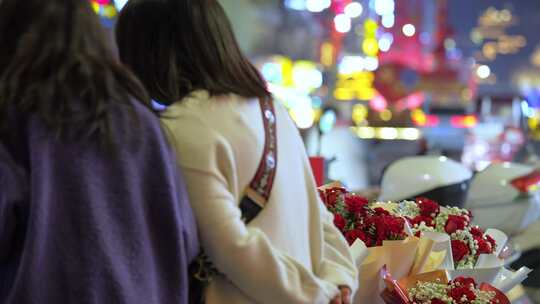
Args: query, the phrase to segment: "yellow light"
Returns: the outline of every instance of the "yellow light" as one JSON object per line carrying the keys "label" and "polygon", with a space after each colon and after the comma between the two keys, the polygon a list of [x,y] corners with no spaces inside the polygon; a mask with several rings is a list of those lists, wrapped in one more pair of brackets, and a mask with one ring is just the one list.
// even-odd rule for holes
{"label": "yellow light", "polygon": [[354,99],[355,96],[355,92],[352,90],[345,88],[338,88],[334,90],[334,97],[338,100],[350,100]]}
{"label": "yellow light", "polygon": [[383,128],[379,128],[377,131],[377,137],[381,139],[392,140],[397,139],[398,137],[398,131],[396,128],[384,127]]}
{"label": "yellow light", "polygon": [[378,26],[377,22],[376,22],[372,19],[367,19],[364,23],[365,36],[368,37],[375,37]]}
{"label": "yellow light", "polygon": [[334,91],[334,97],[338,100],[350,100],[354,99],[363,100],[368,100],[372,99],[375,95],[375,90],[373,86],[374,76],[373,72],[367,72],[363,71],[361,72],[355,72],[350,74],[338,73],[338,79],[336,83],[336,88]]}
{"label": "yellow light", "polygon": [[334,62],[334,47],[331,43],[327,42],[326,42],[322,44],[321,49],[321,63],[325,66],[332,66]]}
{"label": "yellow light", "polygon": [[108,5],[106,6],[105,6],[103,15],[107,18],[112,18],[116,16],[117,14],[116,8],[112,5]]}
{"label": "yellow light", "polygon": [[362,44],[362,49],[365,54],[373,57],[377,55],[379,51],[379,48],[377,39],[373,38],[365,38]]}
{"label": "yellow light", "polygon": [[419,130],[415,128],[403,128],[399,130],[399,139],[408,140],[417,140],[420,138],[420,134],[421,135]]}
{"label": "yellow light", "polygon": [[372,127],[356,127],[355,130],[356,130],[356,134],[359,138],[366,139],[370,139],[375,138],[376,133],[374,128]]}
{"label": "yellow light", "polygon": [[274,55],[273,60],[281,66],[282,76],[282,81],[281,85],[285,86],[286,87],[292,87],[294,83],[293,82],[293,75],[292,71],[293,67],[293,63],[292,60],[284,56],[275,56]]}
{"label": "yellow light", "polygon": [[93,10],[97,13],[99,13],[100,5],[98,3],[94,2],[91,3]]}
{"label": "yellow light", "polygon": [[468,127],[472,127],[476,125],[478,121],[478,119],[473,115],[468,115],[463,118],[463,125]]}
{"label": "yellow light", "polygon": [[486,59],[490,60],[494,60],[497,56],[497,44],[493,42],[489,42],[485,44],[484,45],[482,49],[482,53]]}
{"label": "yellow light", "polygon": [[367,117],[368,113],[368,110],[366,106],[362,104],[357,104],[353,106],[352,115],[352,119],[355,124],[358,125],[365,121]]}
{"label": "yellow light", "polygon": [[412,120],[417,124],[421,126],[425,125],[427,122],[427,118],[424,112],[420,109],[416,109],[412,111],[411,116]]}
{"label": "yellow light", "polygon": [[379,115],[381,120],[386,121],[390,121],[392,118],[392,112],[388,109],[386,109],[379,113]]}
{"label": "yellow light", "polygon": [[528,119],[528,123],[529,129],[534,130],[536,130],[538,128],[540,120],[536,117],[532,117]]}
{"label": "yellow light", "polygon": [[371,139],[394,140],[408,140],[410,141],[419,139],[423,136],[420,130],[416,128],[398,128],[386,127],[378,128],[366,126],[359,126],[357,127],[352,127],[351,130],[355,133],[357,137],[364,139]]}

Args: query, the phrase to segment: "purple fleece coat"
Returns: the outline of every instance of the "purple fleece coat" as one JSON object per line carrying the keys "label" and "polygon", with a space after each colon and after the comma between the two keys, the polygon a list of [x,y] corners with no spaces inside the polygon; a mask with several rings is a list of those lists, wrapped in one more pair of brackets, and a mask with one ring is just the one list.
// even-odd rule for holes
{"label": "purple fleece coat", "polygon": [[199,249],[195,224],[182,178],[176,166],[174,154],[169,148],[156,117],[141,105],[134,104],[138,119],[133,122],[127,105],[115,106],[112,112],[112,131],[117,152],[113,153],[99,148],[97,141],[82,143],[56,140],[36,116],[24,119],[19,117],[10,124],[10,132],[0,140],[0,304],[106,304],[187,304],[188,282],[188,265]]}

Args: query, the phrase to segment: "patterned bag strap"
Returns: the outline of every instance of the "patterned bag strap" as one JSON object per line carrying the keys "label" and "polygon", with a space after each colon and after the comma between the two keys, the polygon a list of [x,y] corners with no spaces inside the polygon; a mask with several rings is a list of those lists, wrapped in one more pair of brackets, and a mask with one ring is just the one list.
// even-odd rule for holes
{"label": "patterned bag strap", "polygon": [[258,168],[254,177],[245,190],[244,196],[241,201],[239,206],[241,210],[243,219],[245,223],[251,222],[265,206],[269,200],[275,177],[277,166],[277,139],[276,116],[273,101],[268,98],[259,100],[265,134],[265,143],[261,159]]}

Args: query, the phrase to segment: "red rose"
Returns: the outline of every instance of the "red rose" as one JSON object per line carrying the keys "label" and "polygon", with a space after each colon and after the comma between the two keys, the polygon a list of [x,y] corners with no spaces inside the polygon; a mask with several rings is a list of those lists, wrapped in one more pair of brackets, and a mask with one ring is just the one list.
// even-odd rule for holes
{"label": "red rose", "polygon": [[335,214],[334,217],[334,221],[333,221],[335,226],[341,231],[343,231],[346,225],[346,221],[343,216],[339,214]]}
{"label": "red rose", "polygon": [[490,244],[492,248],[493,252],[497,247],[497,244],[495,240],[496,239],[494,239],[489,235],[485,235],[486,239]]}
{"label": "red rose", "polygon": [[477,285],[474,279],[473,278],[465,277],[458,277],[451,282],[452,284],[453,282],[456,286],[461,287],[471,287],[472,284],[473,288],[477,288]]}
{"label": "red rose", "polygon": [[445,231],[449,234],[451,234],[459,230],[463,230],[467,226],[468,222],[466,218],[462,216],[453,215],[449,215],[448,219],[445,225]]}
{"label": "red rose", "polygon": [[423,221],[427,227],[433,227],[435,226],[432,218],[427,216],[419,215],[412,219],[409,219],[409,223],[413,226],[416,225],[420,225]]}
{"label": "red rose", "polygon": [[362,197],[355,195],[346,195],[345,198],[345,203],[348,211],[356,215],[358,215],[364,213],[365,209],[365,208],[368,204],[368,200]]}
{"label": "red rose", "polygon": [[471,234],[476,237],[483,237],[484,233],[481,228],[477,227],[479,226],[475,226],[470,229]]}
{"label": "red rose", "polygon": [[436,299],[431,299],[430,302],[432,304],[446,304],[446,302],[445,302],[440,299],[434,298]]}
{"label": "red rose", "polygon": [[470,250],[466,243],[460,240],[453,240],[451,241],[452,253],[454,261],[455,262],[461,261],[466,255],[470,254]]}
{"label": "red rose", "polygon": [[363,231],[356,229],[355,230],[351,230],[345,233],[345,236],[350,246],[351,245],[352,245],[356,239],[359,239],[363,241],[367,247],[371,247],[372,246],[372,242],[368,234],[367,234]]}
{"label": "red rose", "polygon": [[[476,299],[476,295],[473,290],[468,287],[458,287],[451,289],[448,294],[456,303],[469,303],[475,300]],[[465,296],[467,300],[465,301],[462,300]]]}
{"label": "red rose", "polygon": [[377,207],[373,209],[375,211],[375,215],[379,216],[383,215],[388,216],[390,215],[390,212],[389,212],[383,208],[379,207]]}
{"label": "red rose", "polygon": [[336,204],[338,200],[338,198],[347,191],[344,188],[340,188],[336,187],[337,188],[326,189],[325,192],[325,203],[328,207],[333,208]]}
{"label": "red rose", "polygon": [[376,232],[377,244],[382,244],[382,241],[387,240],[401,239],[404,234],[404,224],[405,224],[403,219],[398,217],[387,215],[380,216],[373,216],[375,222]]}
{"label": "red rose", "polygon": [[493,252],[491,244],[487,241],[481,237],[474,237],[474,238],[477,242],[478,246],[477,255],[484,254],[490,254]]}
{"label": "red rose", "polygon": [[438,203],[432,200],[425,198],[417,198],[416,200],[417,204],[420,209],[420,214],[426,217],[434,217],[439,214],[440,210],[440,207]]}

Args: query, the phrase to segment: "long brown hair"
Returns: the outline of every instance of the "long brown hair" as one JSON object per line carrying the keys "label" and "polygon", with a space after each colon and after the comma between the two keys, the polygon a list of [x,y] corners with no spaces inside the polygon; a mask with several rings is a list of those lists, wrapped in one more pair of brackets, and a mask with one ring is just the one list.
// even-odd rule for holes
{"label": "long brown hair", "polygon": [[149,99],[143,87],[133,74],[118,61],[110,47],[109,40],[88,0],[1,0],[0,7],[0,122],[5,122],[8,112],[27,113],[36,113],[42,118],[46,125],[59,134],[65,133],[76,134],[78,138],[82,132],[87,135],[93,134],[110,135],[110,106],[114,103],[132,104],[132,98],[149,104]]}
{"label": "long brown hair", "polygon": [[195,90],[204,89],[212,95],[219,95],[232,93],[246,97],[269,97],[265,82],[260,74],[241,52],[230,23],[223,9],[217,0],[130,0],[123,9],[117,22],[116,35],[121,60],[131,68],[144,84],[153,99],[168,104],[181,100]]}

